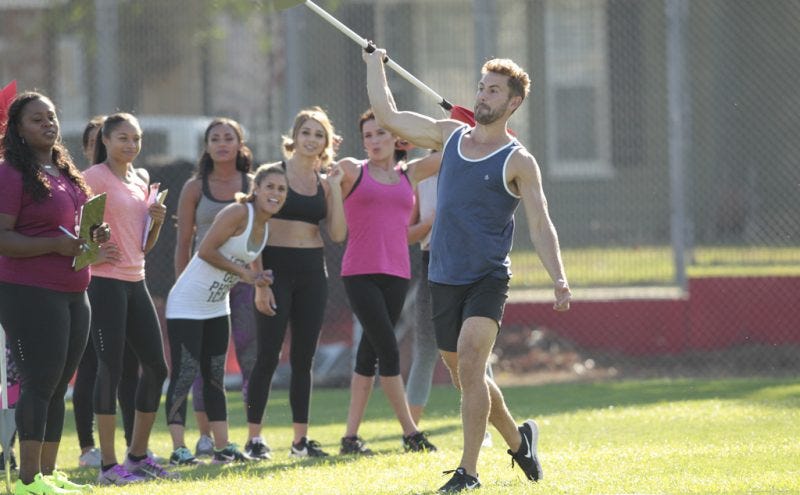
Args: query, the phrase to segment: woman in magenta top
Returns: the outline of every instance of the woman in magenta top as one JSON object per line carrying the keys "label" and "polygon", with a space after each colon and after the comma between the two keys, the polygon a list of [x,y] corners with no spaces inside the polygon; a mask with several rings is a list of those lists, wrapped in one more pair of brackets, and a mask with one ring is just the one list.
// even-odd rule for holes
{"label": "woman in magenta top", "polygon": [[[79,362],[88,337],[90,312],[86,291],[91,276],[88,268],[75,271],[72,267],[73,258],[82,252],[86,241],[69,234],[77,231],[80,209],[91,193],[89,188],[60,141],[59,124],[53,103],[44,95],[30,92],[18,95],[8,108],[8,124],[2,136],[0,171],[0,321],[5,330],[21,376],[21,393],[16,406],[16,420],[20,441],[20,468],[15,493],[56,494],[57,487],[71,489],[88,487],[71,483],[62,472],[54,471],[64,420],[64,397],[69,381]],[[94,241],[107,241],[109,234],[108,227],[104,225],[93,232]]]}
{"label": "woman in magenta top", "polygon": [[363,327],[363,335],[358,346],[355,368],[351,381],[351,398],[345,435],[341,441],[340,453],[345,454],[367,454],[371,453],[357,433],[365,411],[377,371],[381,377],[381,385],[402,427],[404,448],[410,451],[431,451],[436,449],[418,429],[410,414],[400,373],[399,352],[394,330],[402,309],[411,274],[407,237],[407,231],[414,204],[414,191],[410,180],[396,156],[396,138],[378,125],[370,110],[361,115],[359,123],[363,142],[368,158],[364,161],[346,158],[337,163],[332,174],[342,174],[341,183],[348,237],[341,273],[351,307]]}

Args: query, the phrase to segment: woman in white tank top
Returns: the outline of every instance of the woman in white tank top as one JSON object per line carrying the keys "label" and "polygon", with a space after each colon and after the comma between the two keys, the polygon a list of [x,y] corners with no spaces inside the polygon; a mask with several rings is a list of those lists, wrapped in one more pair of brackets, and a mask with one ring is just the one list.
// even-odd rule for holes
{"label": "woman in white tank top", "polygon": [[186,268],[176,282],[168,296],[166,313],[172,361],[172,369],[167,396],[167,421],[176,451],[187,448],[182,443],[188,393],[198,372],[204,377],[203,395],[214,441],[214,452],[212,463],[219,464],[249,460],[228,439],[227,413],[223,381],[230,327],[229,290],[238,281],[265,287],[264,297],[256,303],[261,311],[274,314],[274,298],[268,286],[271,282],[271,275],[260,268],[260,255],[268,236],[268,221],[284,204],[288,188],[285,173],[280,167],[261,166],[256,173],[252,192],[223,209],[218,215]]}

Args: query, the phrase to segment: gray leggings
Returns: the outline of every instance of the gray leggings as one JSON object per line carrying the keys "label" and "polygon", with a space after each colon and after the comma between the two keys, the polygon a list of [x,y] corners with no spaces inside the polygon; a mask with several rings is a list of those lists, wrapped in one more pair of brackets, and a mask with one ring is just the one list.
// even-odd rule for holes
{"label": "gray leggings", "polygon": [[417,285],[415,305],[414,337],[411,366],[406,387],[408,404],[414,406],[426,406],[429,397],[434,370],[440,355],[437,346],[432,320],[430,291],[427,283],[428,275],[429,251],[422,251],[422,264],[421,275]]}

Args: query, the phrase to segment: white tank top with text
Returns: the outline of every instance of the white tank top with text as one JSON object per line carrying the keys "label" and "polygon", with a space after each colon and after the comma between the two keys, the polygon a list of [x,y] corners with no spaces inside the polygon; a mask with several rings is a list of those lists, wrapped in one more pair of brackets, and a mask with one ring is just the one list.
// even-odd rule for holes
{"label": "white tank top with text", "polygon": [[[166,318],[171,319],[181,319],[202,320],[214,318],[230,314],[229,295],[230,289],[240,280],[237,275],[215,267],[203,260],[195,253],[186,268],[175,283],[168,296],[166,307]],[[255,251],[248,250],[248,240],[252,231],[254,219],[253,205],[247,202],[248,212],[248,221],[246,229],[239,235],[229,238],[218,250],[227,259],[241,266],[245,266],[257,258],[265,246],[268,235],[268,225],[265,225],[264,237]]]}

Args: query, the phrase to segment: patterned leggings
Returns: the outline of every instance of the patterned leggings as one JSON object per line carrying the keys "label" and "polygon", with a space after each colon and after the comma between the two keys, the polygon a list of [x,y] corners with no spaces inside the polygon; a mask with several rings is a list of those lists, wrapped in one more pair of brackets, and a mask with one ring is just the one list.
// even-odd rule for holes
{"label": "patterned leggings", "polygon": [[[250,376],[255,363],[257,354],[254,307],[254,286],[240,282],[233,286],[229,294],[231,314],[231,323],[230,330],[237,361],[242,375],[242,393],[245,406],[247,405],[247,392]],[[205,412],[206,408],[203,398],[203,378],[199,374],[192,385],[192,401],[193,409],[197,412]]]}
{"label": "patterned leggings", "polygon": [[209,421],[225,421],[227,417],[227,409],[224,385],[224,377],[229,335],[229,320],[227,316],[223,316],[206,320],[168,319],[167,323],[172,367],[166,402],[167,423],[185,425],[187,404],[187,398],[193,382],[198,373],[203,377],[202,393]]}

